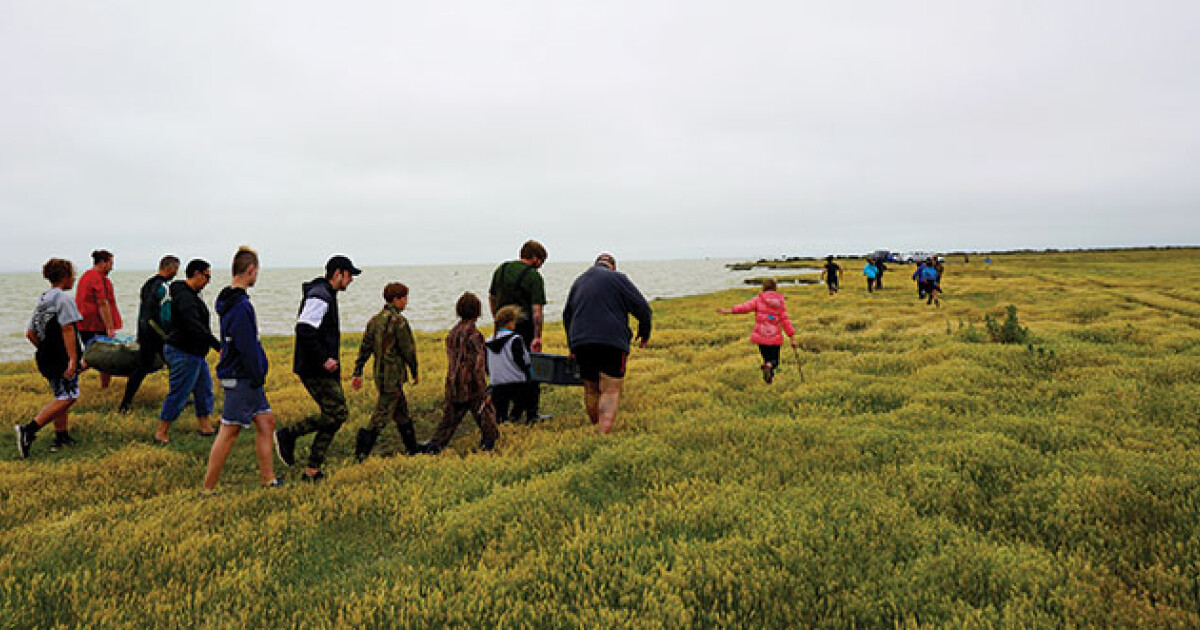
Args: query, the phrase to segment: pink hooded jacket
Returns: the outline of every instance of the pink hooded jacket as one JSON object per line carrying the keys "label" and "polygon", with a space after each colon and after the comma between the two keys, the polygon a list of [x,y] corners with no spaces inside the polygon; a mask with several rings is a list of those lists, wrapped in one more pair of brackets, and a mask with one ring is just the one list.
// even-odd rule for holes
{"label": "pink hooded jacket", "polygon": [[792,337],[795,332],[787,314],[784,296],[776,291],[763,291],[748,302],[732,307],[734,314],[756,313],[756,322],[751,337],[753,343],[765,345],[783,345],[783,331]]}

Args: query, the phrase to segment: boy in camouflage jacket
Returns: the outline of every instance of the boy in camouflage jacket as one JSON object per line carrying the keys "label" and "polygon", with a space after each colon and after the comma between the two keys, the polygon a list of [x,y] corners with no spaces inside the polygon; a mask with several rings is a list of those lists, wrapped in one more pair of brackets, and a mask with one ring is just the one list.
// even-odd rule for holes
{"label": "boy in camouflage jacket", "polygon": [[369,456],[389,418],[395,422],[408,454],[412,455],[423,451],[416,440],[414,428],[402,386],[411,372],[413,385],[419,383],[418,366],[414,339],[408,323],[402,312],[407,307],[408,289],[403,283],[394,282],[385,286],[383,293],[385,307],[370,320],[364,333],[355,365],[351,385],[354,390],[361,390],[363,370],[368,359],[374,356],[374,379],[379,398],[368,427],[359,430],[356,443],[356,457],[360,462]]}

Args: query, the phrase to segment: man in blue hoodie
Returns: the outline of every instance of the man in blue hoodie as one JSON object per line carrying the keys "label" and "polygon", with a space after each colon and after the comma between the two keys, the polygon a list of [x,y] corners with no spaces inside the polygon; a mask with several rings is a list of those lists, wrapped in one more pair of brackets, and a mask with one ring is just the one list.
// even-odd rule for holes
{"label": "man in blue hoodie", "polygon": [[268,369],[268,360],[259,339],[256,313],[246,291],[256,283],[259,267],[257,253],[244,245],[234,256],[232,264],[233,282],[219,294],[215,307],[220,317],[221,353],[216,371],[225,392],[224,406],[219,432],[212,447],[203,486],[206,492],[214,492],[223,467],[241,429],[254,425],[256,429],[256,453],[262,484],[268,488],[280,484],[273,471],[272,440],[275,418],[264,392],[264,384]]}

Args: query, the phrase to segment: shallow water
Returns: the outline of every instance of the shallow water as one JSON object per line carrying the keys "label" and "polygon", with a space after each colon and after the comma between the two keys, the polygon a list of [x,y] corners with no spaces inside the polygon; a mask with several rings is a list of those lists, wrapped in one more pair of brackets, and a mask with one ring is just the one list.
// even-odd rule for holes
{"label": "shallow water", "polygon": [[[449,328],[455,321],[453,304],[464,291],[473,291],[485,301],[494,265],[448,265],[440,266],[368,267],[339,298],[344,331],[362,330],[367,320],[382,306],[382,286],[391,281],[401,281],[410,287],[409,305],[405,313],[413,327],[422,330],[441,330]],[[705,293],[743,285],[743,278],[762,275],[762,271],[730,271],[724,266],[729,260],[706,259],[670,261],[633,261],[621,263],[621,268],[649,299]],[[38,273],[0,273],[0,362],[32,358],[33,350],[24,335],[34,304],[47,285]],[[322,274],[321,268],[264,268],[251,295],[258,314],[262,335],[292,334],[299,303],[301,283]],[[590,264],[580,262],[550,263],[543,267],[547,298],[546,314],[549,320],[558,320],[570,285]],[[136,333],[137,297],[141,284],[153,273],[149,271],[125,271],[118,268],[111,275],[124,325],[122,332],[130,334]],[[220,289],[228,284],[228,277],[215,270],[213,283],[201,294],[211,308]],[[218,322],[214,310],[212,320],[214,331]]]}

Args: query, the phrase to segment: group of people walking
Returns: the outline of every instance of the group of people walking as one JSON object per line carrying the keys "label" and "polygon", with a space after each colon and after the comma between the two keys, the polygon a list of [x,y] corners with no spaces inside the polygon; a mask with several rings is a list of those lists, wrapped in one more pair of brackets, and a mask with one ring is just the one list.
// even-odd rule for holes
{"label": "group of people walking", "polygon": [[[297,317],[292,368],[320,412],[288,426],[278,427],[264,388],[270,366],[258,336],[257,317],[248,292],[257,282],[260,265],[256,251],[244,246],[233,255],[231,283],[218,294],[219,337],[211,333],[210,314],[200,293],[211,281],[211,265],[199,259],[187,263],[184,280],[173,281],[181,262],[167,255],[141,289],[138,324],[139,366],[130,376],[120,408],[127,411],[144,378],[166,360],[169,388],[153,439],[160,444],[170,443],[170,428],[190,399],[194,405],[200,435],[215,436],[202,486],[213,491],[240,430],[254,426],[261,484],[279,486],[272,451],[288,466],[296,465],[299,440],[313,434],[301,480],[320,481],[330,446],[349,414],[342,383],[341,326],[337,297],[361,272],[346,255],[328,259],[324,275],[305,283]],[[436,453],[446,446],[468,412],[480,426],[480,449],[494,449],[501,422],[541,420],[539,388],[529,369],[534,355],[542,350],[545,292],[540,270],[548,256],[543,245],[531,240],[522,246],[519,258],[497,267],[487,294],[496,332],[486,340],[476,326],[484,308],[476,294],[465,292],[454,305],[459,321],[444,339],[448,361],[442,419],[427,442],[418,442],[402,385],[419,383],[419,364],[412,332],[404,314],[410,290],[398,281],[383,286],[383,307],[366,325],[351,377],[351,387],[361,389],[365,365],[372,360],[378,400],[367,425],[356,434],[355,455],[361,461],[369,456],[388,421],[396,425],[407,454]],[[70,261],[52,258],[42,269],[51,287],[39,299],[27,332],[40,370],[55,396],[29,423],[15,425],[19,454],[27,458],[40,429],[52,422],[55,428],[54,450],[75,443],[68,431],[68,411],[79,398],[78,374],[87,367],[82,359],[86,343],[103,335],[111,337],[121,325],[111,284],[112,254],[101,249],[93,254],[96,266],[81,278],[75,301],[67,294],[76,284]],[[631,338],[645,348],[652,329],[652,308],[609,253],[603,253],[571,286],[563,316],[568,345],[583,380],[588,417],[601,433],[610,433],[615,423]],[[225,393],[219,428],[213,427],[213,384],[206,359],[209,350],[221,352],[215,371]],[[636,335],[628,328],[630,315],[639,322]],[[104,328],[86,335],[88,326]]]}
{"label": "group of people walking", "polygon": [[[939,256],[932,256],[920,262],[912,276],[918,287],[918,298],[927,300],[927,304],[940,305],[941,283],[944,267],[944,259]],[[889,269],[884,258],[867,258],[862,271],[867,283],[868,294],[883,289],[882,281],[884,273]],[[826,284],[830,295],[836,294],[839,290],[843,274],[842,268],[834,261],[834,257],[831,255],[826,257],[819,279]]]}

